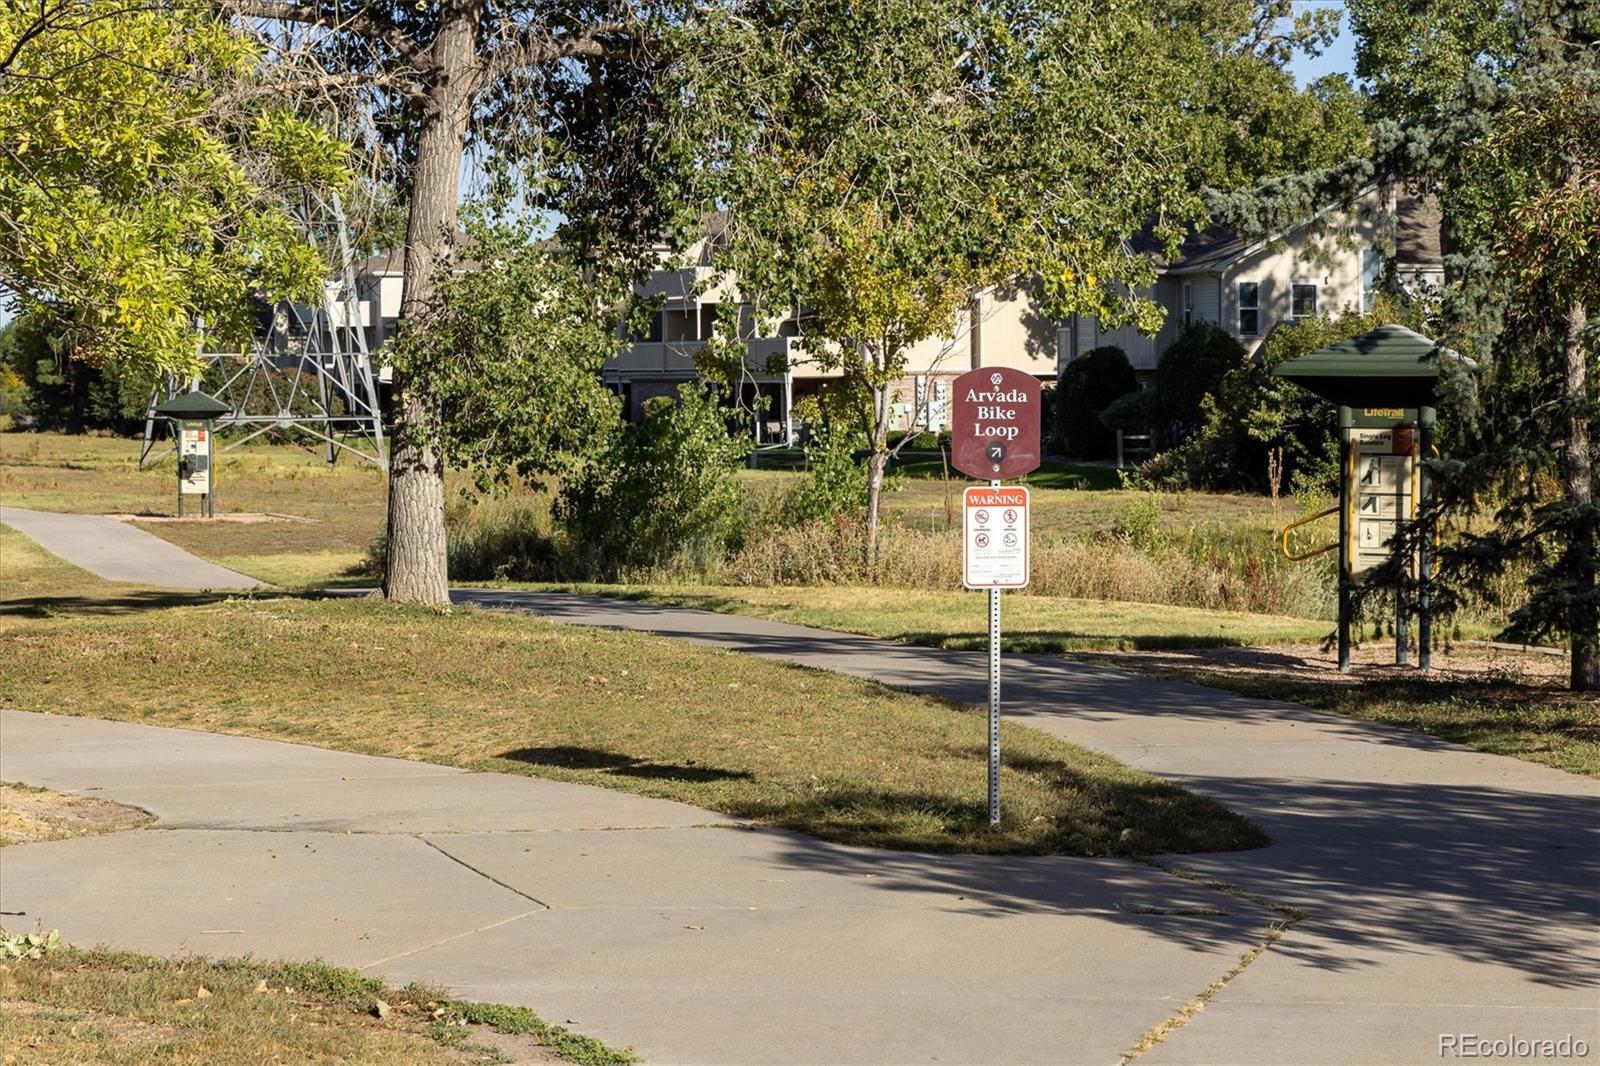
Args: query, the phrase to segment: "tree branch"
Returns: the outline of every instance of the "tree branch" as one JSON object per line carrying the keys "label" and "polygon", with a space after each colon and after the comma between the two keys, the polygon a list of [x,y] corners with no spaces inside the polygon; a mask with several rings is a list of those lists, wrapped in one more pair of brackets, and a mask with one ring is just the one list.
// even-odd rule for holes
{"label": "tree branch", "polygon": [[557,60],[569,58],[601,58],[613,52],[620,39],[626,39],[631,33],[627,22],[598,22],[575,33],[553,34],[541,27],[526,26],[493,48],[486,66],[491,79],[514,69],[544,65]]}
{"label": "tree branch", "polygon": [[336,32],[349,33],[382,43],[420,69],[426,69],[432,65],[426,50],[387,18],[369,9],[341,10],[323,1],[307,3],[286,2],[282,0],[216,0],[218,10],[242,18],[255,18],[319,26]]}

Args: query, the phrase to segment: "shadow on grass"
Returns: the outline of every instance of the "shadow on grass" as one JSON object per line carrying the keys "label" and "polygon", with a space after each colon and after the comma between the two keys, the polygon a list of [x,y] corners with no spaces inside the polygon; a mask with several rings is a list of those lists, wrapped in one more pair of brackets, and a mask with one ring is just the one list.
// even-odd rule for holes
{"label": "shadow on grass", "polygon": [[613,775],[647,779],[657,779],[691,783],[733,780],[753,780],[753,775],[746,771],[734,771],[688,763],[684,764],[664,763],[607,751],[576,746],[556,745],[521,748],[499,753],[499,758],[541,766],[580,770],[594,770]]}
{"label": "shadow on grass", "polygon": [[100,597],[78,596],[42,596],[13,598],[0,600],[0,617],[47,618],[62,615],[101,615],[110,616],[179,607],[204,605],[249,594],[241,592],[147,590]]}

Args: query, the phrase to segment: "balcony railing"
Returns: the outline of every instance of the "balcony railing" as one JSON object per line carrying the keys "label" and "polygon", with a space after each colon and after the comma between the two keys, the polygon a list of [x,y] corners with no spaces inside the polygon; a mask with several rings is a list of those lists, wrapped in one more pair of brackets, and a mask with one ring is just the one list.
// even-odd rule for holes
{"label": "balcony railing", "polygon": [[[706,341],[639,342],[628,345],[620,354],[607,362],[606,370],[639,373],[645,372],[679,374],[694,372],[694,357],[705,347]],[[775,375],[769,372],[769,364],[774,356],[780,357],[784,366],[792,362],[794,341],[790,338],[755,338],[746,342],[745,362],[751,374],[757,377],[782,377],[782,371]]]}

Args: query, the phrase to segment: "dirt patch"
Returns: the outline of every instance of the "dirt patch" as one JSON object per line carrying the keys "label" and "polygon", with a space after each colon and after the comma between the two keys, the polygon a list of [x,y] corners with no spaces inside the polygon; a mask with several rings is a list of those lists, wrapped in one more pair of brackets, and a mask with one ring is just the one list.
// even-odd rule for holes
{"label": "dirt patch", "polygon": [[114,832],[137,828],[154,820],[152,815],[143,810],[102,799],[73,795],[12,783],[0,783],[0,846]]}
{"label": "dirt patch", "polygon": [[228,524],[252,524],[282,522],[304,524],[316,524],[316,519],[282,513],[264,512],[235,512],[208,517],[196,515],[179,516],[167,514],[156,514],[110,513],[104,516],[127,522],[150,523],[177,523],[198,525],[219,523]]}
{"label": "dirt patch", "polygon": [[[1413,648],[1410,666],[1395,665],[1393,643],[1370,641],[1352,649],[1352,671],[1346,675],[1338,672],[1336,654],[1315,644],[1279,644],[1262,646],[1107,652],[1084,656],[1113,665],[1185,671],[1202,670],[1219,674],[1356,687],[1370,681],[1421,678]],[[1566,655],[1465,640],[1434,649],[1429,677],[1442,680],[1516,684],[1520,686],[1562,688],[1567,678],[1570,664]]]}

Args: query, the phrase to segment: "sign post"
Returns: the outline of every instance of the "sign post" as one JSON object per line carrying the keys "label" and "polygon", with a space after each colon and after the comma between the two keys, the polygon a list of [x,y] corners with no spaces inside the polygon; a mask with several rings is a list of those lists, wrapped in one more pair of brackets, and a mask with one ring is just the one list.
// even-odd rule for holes
{"label": "sign post", "polygon": [[1029,493],[1025,487],[1004,487],[1001,480],[1026,474],[1039,467],[1041,386],[1037,379],[1011,368],[973,370],[955,379],[952,430],[952,465],[973,477],[988,480],[988,487],[969,487],[963,493],[963,585],[988,591],[988,814],[991,827],[1000,823],[1001,589],[1026,587],[1029,579]]}
{"label": "sign post", "polygon": [[215,463],[214,420],[233,409],[205,393],[195,390],[155,406],[154,413],[170,420],[173,425],[177,453],[178,497],[177,513],[180,517],[185,514],[185,496],[197,496],[202,517],[215,517]]}

